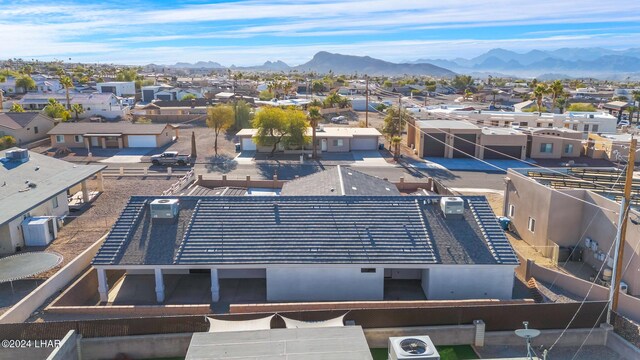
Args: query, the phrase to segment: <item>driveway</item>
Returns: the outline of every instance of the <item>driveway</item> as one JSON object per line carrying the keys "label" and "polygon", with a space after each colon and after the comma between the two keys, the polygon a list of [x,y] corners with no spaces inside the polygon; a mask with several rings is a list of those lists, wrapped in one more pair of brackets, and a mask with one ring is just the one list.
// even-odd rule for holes
{"label": "driveway", "polygon": [[384,158],[379,151],[352,151],[354,162],[351,166],[381,167],[394,167],[394,165],[387,162]]}
{"label": "driveway", "polygon": [[253,164],[256,153],[255,151],[243,151],[234,158],[235,161],[239,164]]}
{"label": "driveway", "polygon": [[105,159],[99,161],[105,163],[115,163],[119,164],[128,163],[141,163],[143,157],[154,150],[154,148],[127,148],[121,150],[114,155]]}

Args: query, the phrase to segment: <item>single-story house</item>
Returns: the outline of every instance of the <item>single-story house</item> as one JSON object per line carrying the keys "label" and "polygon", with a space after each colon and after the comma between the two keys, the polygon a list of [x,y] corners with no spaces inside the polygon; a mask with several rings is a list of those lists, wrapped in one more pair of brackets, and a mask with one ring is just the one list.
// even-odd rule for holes
{"label": "single-story house", "polygon": [[104,82],[96,84],[97,91],[101,93],[111,93],[121,97],[124,96],[131,96],[136,94],[135,82],[131,81],[115,81],[111,82]]}
{"label": "single-story house", "polygon": [[395,185],[387,180],[363,173],[352,168],[340,166],[339,165],[332,168],[285,182],[280,193],[281,196],[327,195],[342,196],[400,196],[401,194]]}
{"label": "single-story house", "polygon": [[[111,93],[70,93],[70,105],[78,104],[82,105],[84,112],[78,116],[84,118],[95,116],[101,116],[108,119],[112,119],[121,118],[128,114],[128,106],[123,106],[115,95]],[[65,93],[45,94],[27,93],[17,102],[26,110],[41,110],[46,107],[50,99],[54,99],[59,102],[66,105],[66,97]]]}
{"label": "single-story house", "polygon": [[88,149],[95,148],[150,148],[161,147],[169,143],[178,137],[178,129],[168,124],[137,124],[126,122],[96,123],[90,122],[79,122],[77,123],[60,123],[47,133],[51,138],[51,143],[52,147],[84,147]]}
{"label": "single-story house", "polygon": [[23,144],[42,139],[47,137],[47,132],[51,130],[55,124],[54,119],[51,118],[43,114],[34,112],[8,112],[4,113],[0,112],[0,137],[7,136],[11,136],[16,139],[18,145]]}
{"label": "single-story house", "polygon": [[[345,152],[363,150],[378,150],[379,138],[382,134],[375,128],[335,127],[319,127],[316,131],[317,151],[328,152]],[[254,139],[257,135],[259,129],[242,129],[236,135],[239,139],[242,151],[271,152],[271,146],[258,146]],[[307,136],[312,137],[312,128],[307,128]],[[311,149],[311,144],[305,146],[305,150]],[[280,151],[286,150],[282,146],[277,149]]]}
{"label": "single-story house", "polygon": [[567,128],[530,128],[522,130],[528,137],[527,157],[538,159],[558,159],[564,157],[578,157],[582,154],[583,148],[583,133],[578,131]]}
{"label": "single-story house", "polygon": [[[627,133],[615,134],[600,134],[600,135],[591,133],[588,136],[585,146],[585,155],[591,158],[598,159],[605,159],[614,162],[626,161],[628,158],[631,139],[631,134]],[[635,162],[636,164],[640,163],[640,156],[635,156]]]}
{"label": "single-story house", "polygon": [[629,107],[629,103],[625,101],[612,101],[603,105],[603,109],[607,111],[608,111],[608,113],[616,117],[621,118],[623,112]]}
{"label": "single-story house", "polygon": [[89,202],[90,196],[86,180],[98,174],[98,191],[102,191],[100,171],[107,167],[102,165],[84,165],[74,164],[23,149],[13,148],[6,150],[0,151],[0,197],[2,205],[0,207],[0,254],[10,254],[24,248],[29,242],[29,231],[26,235],[23,226],[33,218],[47,219],[45,233],[47,237],[54,239],[58,226],[58,221],[69,213],[68,197],[74,195],[77,191],[81,192],[84,204]]}
{"label": "single-story house", "polygon": [[[109,271],[126,272],[126,276],[149,282],[141,288],[155,286],[155,299],[161,303],[173,294],[166,294],[165,276],[209,276],[212,303],[217,303],[228,292],[239,292],[237,286],[250,286],[245,290],[262,294],[267,302],[384,300],[386,285],[402,280],[424,299],[512,299],[514,271],[519,261],[486,198],[482,196],[449,197],[431,196],[280,196],[270,197],[225,196],[167,197],[135,196],[130,199],[91,264],[97,271],[99,297],[105,303],[109,298]],[[225,279],[234,279],[233,287],[227,287]]]}

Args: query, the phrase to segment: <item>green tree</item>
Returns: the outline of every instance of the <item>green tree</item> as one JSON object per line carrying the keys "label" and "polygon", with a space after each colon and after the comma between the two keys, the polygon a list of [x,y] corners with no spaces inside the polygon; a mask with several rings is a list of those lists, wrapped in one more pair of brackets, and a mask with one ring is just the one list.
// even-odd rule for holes
{"label": "green tree", "polygon": [[235,114],[234,119],[235,117],[235,128],[238,130],[245,128],[251,128],[251,123],[253,119],[253,113],[251,107],[244,100],[240,100],[235,103],[234,110]]}
{"label": "green tree", "polygon": [[83,112],[84,114],[84,109],[82,105],[80,104],[73,104],[71,107],[71,112],[72,110],[75,114],[75,120],[78,121],[79,119],[79,114],[80,116]]}
{"label": "green tree", "polygon": [[127,69],[122,69],[117,72],[116,79],[118,81],[133,81],[138,80],[139,76],[136,68],[125,68]]}
{"label": "green tree", "polygon": [[409,115],[405,110],[401,110],[395,107],[391,107],[387,110],[387,114],[384,120],[382,132],[394,145],[394,157],[396,160],[399,156],[399,149],[400,151],[399,143],[394,143],[393,139],[396,137],[401,137],[403,131],[406,125],[406,121]]}
{"label": "green tree", "polygon": [[15,86],[18,88],[22,89],[25,93],[31,89],[35,88],[36,84],[34,80],[28,75],[21,75],[16,78]]}
{"label": "green tree", "polygon": [[555,104],[559,109],[561,115],[562,114],[563,114],[566,107],[567,107],[568,103],[568,96],[564,96],[567,94],[564,94],[562,95],[556,99]]}
{"label": "green tree", "polygon": [[218,137],[221,132],[226,130],[233,125],[234,121],[234,115],[233,108],[228,105],[220,104],[215,106],[207,108],[207,118],[206,122],[208,127],[213,128],[215,137],[214,144],[214,149],[216,156],[218,153]]}
{"label": "green tree", "polygon": [[552,96],[551,111],[553,114],[554,110],[554,109],[557,104],[557,100],[564,92],[564,87],[561,81],[559,80],[555,80],[548,88],[549,92]]}
{"label": "green tree", "polygon": [[272,146],[271,157],[275,152],[280,142],[287,146],[301,146],[309,141],[306,132],[309,125],[305,114],[302,111],[294,109],[284,109],[273,107],[267,107],[260,110],[256,115],[253,122],[253,127],[257,129],[256,144],[263,146]]}
{"label": "green tree", "polygon": [[628,106],[626,110],[628,113],[629,122],[632,123],[633,121],[633,116],[638,110],[639,109],[635,106]]}
{"label": "green tree", "polygon": [[17,143],[15,138],[7,135],[8,136],[4,136],[0,137],[0,150],[2,150],[10,148],[15,146],[16,144]]}
{"label": "green tree", "polygon": [[312,128],[312,151],[313,149],[312,155],[315,160],[317,157],[317,149],[316,130],[320,122],[323,118],[319,107],[315,106],[311,106],[308,110],[308,119],[310,124]]}
{"label": "green tree", "polygon": [[48,116],[55,119],[62,119],[62,121],[68,121],[70,117],[69,111],[60,103],[54,99],[49,99],[47,106],[42,111]]}
{"label": "green tree", "polygon": [[324,84],[322,81],[318,80],[314,80],[311,87],[313,92],[316,93],[318,93],[324,91]]}
{"label": "green tree", "polygon": [[461,92],[469,88],[473,85],[473,79],[471,76],[467,75],[456,75],[452,81],[452,86],[459,92]]}
{"label": "green tree", "polygon": [[260,92],[258,96],[259,100],[264,101],[268,101],[274,98],[274,96],[272,92],[268,90],[264,90]]}
{"label": "green tree", "polygon": [[547,86],[543,83],[538,83],[534,89],[532,94],[533,98],[536,102],[538,113],[541,114],[542,112],[542,102],[544,97],[549,91]]}
{"label": "green tree", "polygon": [[331,93],[325,98],[323,106],[324,105],[325,108],[332,108],[336,106],[336,105],[340,106],[340,104],[344,101],[340,95],[336,92],[335,91]]}
{"label": "green tree", "polygon": [[10,112],[18,112],[20,113],[25,112],[24,108],[19,104],[15,102],[13,102],[11,107],[9,111]]}
{"label": "green tree", "polygon": [[596,110],[595,106],[589,103],[573,103],[568,106],[567,111],[580,112],[591,112],[596,111]]}
{"label": "green tree", "polygon": [[60,84],[65,88],[66,102],[67,110],[71,110],[70,95],[69,90],[73,87],[73,83],[70,77],[66,76],[64,76],[60,78]]}
{"label": "green tree", "polygon": [[386,88],[391,88],[393,86],[393,82],[389,80],[386,80],[384,81],[382,86]]}
{"label": "green tree", "polygon": [[184,101],[193,100],[197,99],[197,98],[195,94],[186,94],[179,100]]}

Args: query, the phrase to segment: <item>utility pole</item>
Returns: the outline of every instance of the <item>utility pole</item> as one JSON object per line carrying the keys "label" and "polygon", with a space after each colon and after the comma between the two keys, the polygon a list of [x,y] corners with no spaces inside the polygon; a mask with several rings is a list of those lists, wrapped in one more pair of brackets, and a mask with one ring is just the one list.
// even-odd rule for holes
{"label": "utility pole", "polygon": [[365,110],[365,127],[368,127],[368,122],[369,102],[369,79],[368,75],[365,75],[366,85],[366,91]]}
{"label": "utility pole", "polygon": [[624,194],[621,204],[617,235],[615,241],[615,246],[614,265],[612,277],[613,281],[610,286],[609,299],[609,311],[607,317],[607,323],[611,324],[611,311],[617,311],[623,267],[624,252],[629,211],[631,203],[631,194],[635,156],[637,145],[637,139],[634,139],[632,134],[627,164]]}

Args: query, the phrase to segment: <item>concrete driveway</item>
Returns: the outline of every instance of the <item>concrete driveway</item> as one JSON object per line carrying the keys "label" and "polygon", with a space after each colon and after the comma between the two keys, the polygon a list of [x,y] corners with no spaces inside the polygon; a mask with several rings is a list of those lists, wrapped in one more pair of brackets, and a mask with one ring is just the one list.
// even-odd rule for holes
{"label": "concrete driveway", "polygon": [[381,155],[379,151],[351,151],[355,163],[350,166],[382,167],[394,167],[394,165],[387,162],[383,156]]}
{"label": "concrete driveway", "polygon": [[121,150],[114,155],[105,159],[99,161],[105,163],[116,163],[120,164],[127,163],[141,163],[143,157],[154,150],[154,148],[127,148]]}
{"label": "concrete driveway", "polygon": [[254,151],[243,151],[234,158],[235,161],[239,164],[252,164],[254,163],[254,159],[256,152]]}

